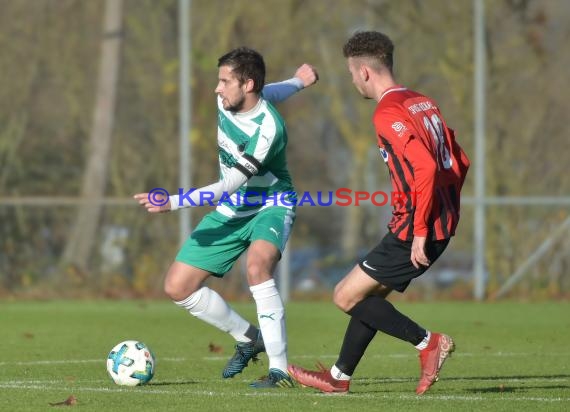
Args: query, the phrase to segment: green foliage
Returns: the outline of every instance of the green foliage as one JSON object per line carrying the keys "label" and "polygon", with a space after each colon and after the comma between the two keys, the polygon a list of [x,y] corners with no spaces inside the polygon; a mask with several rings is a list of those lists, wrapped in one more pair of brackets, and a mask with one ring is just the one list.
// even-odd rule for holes
{"label": "green foliage", "polygon": [[[192,131],[192,180],[195,187],[213,182],[217,177],[215,89],[218,56],[239,45],[253,46],[265,56],[269,82],[290,77],[298,65],[306,61],[320,68],[320,83],[279,106],[289,126],[289,162],[298,191],[327,191],[349,186],[355,190],[386,190],[386,170],[374,152],[375,138],[370,119],[375,103],[362,100],[352,86],[341,51],[342,44],[356,28],[385,30],[396,42],[395,70],[399,82],[435,98],[466,151],[473,157],[472,115],[473,43],[471,1],[313,0],[216,0],[192,2]],[[34,196],[79,196],[89,150],[87,143],[92,127],[96,81],[100,55],[104,1],[60,0],[3,1],[0,17],[0,189],[3,197]],[[488,101],[486,170],[489,195],[564,195],[570,192],[566,161],[570,157],[569,128],[564,116],[569,58],[570,12],[565,1],[505,1],[487,2]],[[174,0],[125,0],[123,50],[113,142],[105,196],[127,199],[134,193],[160,186],[174,191],[178,185],[178,127],[179,117],[178,2]],[[155,293],[156,282],[133,280],[133,273],[164,272],[178,245],[176,216],[148,216],[133,207],[106,206],[89,270],[104,279],[100,284],[83,285],[100,292],[108,280],[121,275],[126,286],[140,293]],[[76,206],[13,206],[0,200],[0,288],[18,290],[66,281],[55,267],[66,242]],[[501,283],[567,215],[566,209],[489,207],[487,261],[492,288]],[[326,208],[299,209],[292,247],[343,247],[345,257],[375,244],[390,215],[373,208]],[[567,244],[562,241],[536,269],[549,286],[533,281],[520,292],[533,291],[533,285],[559,296],[569,291],[563,275],[569,266]],[[123,252],[127,259],[107,272],[100,248],[110,227],[129,229]],[[472,208],[465,207],[455,243],[461,253],[471,251]],[[467,179],[464,194],[473,194],[473,173]],[[207,211],[194,210],[194,222]]]}

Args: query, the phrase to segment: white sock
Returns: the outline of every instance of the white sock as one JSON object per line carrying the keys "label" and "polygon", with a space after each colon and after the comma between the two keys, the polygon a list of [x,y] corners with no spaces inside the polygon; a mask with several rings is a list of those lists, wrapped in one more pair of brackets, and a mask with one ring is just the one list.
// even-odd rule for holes
{"label": "white sock", "polygon": [[187,298],[181,301],[175,301],[175,304],[186,309],[190,314],[223,331],[228,332],[239,342],[248,342],[251,340],[245,334],[249,327],[250,323],[237,314],[218,293],[213,290],[206,287],[202,287]]}
{"label": "white sock", "polygon": [[259,324],[262,334],[267,355],[269,359],[269,368],[279,369],[285,373],[287,370],[287,346],[284,309],[283,304],[275,284],[274,278],[257,285],[249,287],[257,306],[257,311]]}
{"label": "white sock", "polygon": [[415,348],[419,350],[423,350],[423,349],[427,348],[428,345],[430,340],[431,334],[429,331],[426,331],[427,333],[426,337],[417,345],[415,345]]}
{"label": "white sock", "polygon": [[342,380],[347,381],[351,379],[351,376],[344,374],[341,370],[336,367],[336,365],[333,365],[330,371],[332,377],[337,380]]}

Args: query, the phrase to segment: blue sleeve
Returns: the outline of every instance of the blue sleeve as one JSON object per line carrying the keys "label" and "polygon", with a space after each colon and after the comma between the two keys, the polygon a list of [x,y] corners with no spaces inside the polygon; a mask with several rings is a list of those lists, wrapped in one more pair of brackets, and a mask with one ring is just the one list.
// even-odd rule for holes
{"label": "blue sleeve", "polygon": [[265,85],[262,91],[262,97],[272,103],[277,103],[281,102],[285,100],[297,92],[303,89],[303,84],[301,80],[297,78],[291,78],[291,79],[284,81],[276,83],[272,83]]}

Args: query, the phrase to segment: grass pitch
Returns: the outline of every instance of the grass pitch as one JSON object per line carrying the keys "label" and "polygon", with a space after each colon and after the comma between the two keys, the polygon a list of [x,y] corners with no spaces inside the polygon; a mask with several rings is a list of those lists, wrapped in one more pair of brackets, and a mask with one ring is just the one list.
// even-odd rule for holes
{"label": "grass pitch", "polygon": [[[199,321],[169,302],[115,301],[50,301],[46,302],[0,302],[0,411],[37,411],[69,408],[87,411],[166,411],[173,410],[214,411],[341,411],[349,410],[420,411],[565,411],[570,410],[570,303],[395,303],[399,309],[429,329],[450,334],[457,343],[457,350],[442,370],[440,379],[425,396],[417,397],[414,392],[420,370],[415,348],[380,333],[372,343],[356,372],[348,395],[323,395],[308,388],[253,390],[247,384],[267,372],[267,358],[245,369],[244,373],[229,380],[221,379],[221,371],[233,350],[233,343],[230,337]],[[310,367],[319,359],[328,366],[335,362],[348,318],[328,302],[292,303],[287,306],[290,362]],[[128,388],[115,386],[107,375],[105,364],[108,352],[116,343],[129,339],[141,340],[151,347],[158,359],[155,378],[147,386]],[[233,305],[248,319],[255,320],[254,303]],[[51,406],[67,399],[72,394],[78,402],[71,406]]]}

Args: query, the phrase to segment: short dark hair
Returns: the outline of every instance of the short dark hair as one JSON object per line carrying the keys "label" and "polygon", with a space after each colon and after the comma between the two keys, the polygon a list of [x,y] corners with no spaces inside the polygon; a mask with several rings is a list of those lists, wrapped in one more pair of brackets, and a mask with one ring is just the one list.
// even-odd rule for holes
{"label": "short dark hair", "polygon": [[393,60],[394,46],[390,38],[385,34],[375,31],[359,31],[354,34],[345,44],[343,47],[343,53],[345,58],[354,57],[366,57],[374,59],[392,71],[393,65]]}
{"label": "short dark hair", "polygon": [[218,59],[218,67],[224,66],[228,66],[232,68],[232,71],[240,82],[242,84],[249,79],[252,79],[254,83],[253,91],[259,95],[264,86],[265,78],[265,64],[262,55],[253,49],[245,47],[239,47],[227,53]]}

